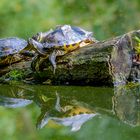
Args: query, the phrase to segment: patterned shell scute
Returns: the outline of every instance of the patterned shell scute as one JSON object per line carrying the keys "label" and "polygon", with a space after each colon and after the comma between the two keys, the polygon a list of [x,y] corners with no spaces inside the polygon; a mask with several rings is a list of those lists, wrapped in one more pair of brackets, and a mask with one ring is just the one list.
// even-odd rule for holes
{"label": "patterned shell scute", "polygon": [[89,32],[82,29],[78,27],[74,27],[69,25],[63,25],[65,26],[61,26],[55,27],[57,28],[46,36],[46,40],[44,40],[50,44],[56,44],[56,46],[60,46],[74,44],[82,41],[88,39],[92,39],[92,32]]}
{"label": "patterned shell scute", "polygon": [[23,39],[18,38],[14,37],[12,38],[6,38],[0,39],[0,57],[2,57],[14,54],[20,51],[26,47],[27,45],[27,41],[26,41]]}

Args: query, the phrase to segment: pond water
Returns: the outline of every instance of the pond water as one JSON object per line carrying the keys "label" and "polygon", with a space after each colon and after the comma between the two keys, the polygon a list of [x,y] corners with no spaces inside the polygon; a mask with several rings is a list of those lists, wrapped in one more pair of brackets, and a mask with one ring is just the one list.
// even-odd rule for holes
{"label": "pond water", "polygon": [[74,140],[88,139],[103,140],[136,140],[140,139],[140,85],[135,85],[123,86],[112,88],[103,87],[71,86],[56,86],[36,85],[38,86],[30,85],[25,85],[19,84],[14,86],[10,85],[0,85],[0,135],[2,140],[27,139],[46,139],[55,140],[59,139]]}

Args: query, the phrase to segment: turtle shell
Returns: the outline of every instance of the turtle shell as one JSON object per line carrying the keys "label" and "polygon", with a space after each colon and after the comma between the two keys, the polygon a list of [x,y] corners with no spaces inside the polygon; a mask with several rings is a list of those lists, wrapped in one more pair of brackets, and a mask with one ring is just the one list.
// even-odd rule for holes
{"label": "turtle shell", "polygon": [[27,41],[26,41],[23,39],[18,38],[14,37],[12,38],[8,38],[0,39],[0,57],[4,57],[10,55],[12,55],[19,52],[27,46]]}
{"label": "turtle shell", "polygon": [[22,59],[18,53],[19,52],[24,49],[27,45],[27,41],[26,41],[23,39],[18,38],[14,37],[12,38],[6,38],[0,39],[0,65],[3,65],[1,66],[5,65],[12,64],[10,63],[16,62]]}
{"label": "turtle shell", "polygon": [[78,27],[67,25],[63,25],[65,26],[59,26],[57,27],[45,37],[43,41],[44,43],[46,42],[53,46],[62,46],[66,45],[75,44],[88,39],[91,40],[93,40],[93,36],[92,38],[93,33],[91,32],[86,31]]}

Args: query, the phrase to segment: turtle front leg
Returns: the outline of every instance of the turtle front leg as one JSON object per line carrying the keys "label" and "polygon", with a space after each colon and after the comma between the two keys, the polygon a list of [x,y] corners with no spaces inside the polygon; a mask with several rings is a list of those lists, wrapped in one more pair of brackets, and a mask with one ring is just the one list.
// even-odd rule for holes
{"label": "turtle front leg", "polygon": [[49,57],[49,59],[53,67],[53,72],[55,75],[56,66],[57,68],[56,63],[56,58],[57,56],[61,56],[65,54],[65,52],[61,50],[57,50],[53,51],[53,52]]}
{"label": "turtle front leg", "polygon": [[55,75],[56,65],[56,58],[57,54],[55,50],[49,57],[49,59],[53,67],[53,72]]}

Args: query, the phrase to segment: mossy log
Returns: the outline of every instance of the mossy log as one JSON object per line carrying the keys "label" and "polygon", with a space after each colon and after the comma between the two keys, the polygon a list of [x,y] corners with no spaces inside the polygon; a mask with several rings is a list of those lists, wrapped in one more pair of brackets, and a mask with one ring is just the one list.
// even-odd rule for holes
{"label": "mossy log", "polygon": [[100,42],[92,44],[88,46],[81,48],[66,55],[62,57],[57,58],[57,67],[56,72],[57,73],[53,74],[52,66],[47,62],[49,61],[45,61],[43,67],[43,71],[37,72],[36,73],[36,80],[38,79],[42,81],[46,81],[43,83],[50,83],[47,81],[51,81],[54,84],[60,84],[81,85],[87,85],[102,86],[118,84],[123,84],[132,79],[131,72],[132,74],[133,62],[133,57],[135,54],[135,49],[134,49],[137,44],[136,40],[134,38],[135,36],[139,37],[140,35],[140,31],[135,31],[128,33],[110,40]]}
{"label": "mossy log", "polygon": [[[40,67],[40,71],[35,72],[31,70],[30,66],[31,60],[29,61],[28,59],[28,66],[27,64],[25,68],[24,66],[24,71],[30,71],[30,74],[28,75],[24,75],[22,80],[27,81],[33,81],[46,84],[58,84],[81,85],[85,85],[104,86],[108,85],[109,86],[116,84],[125,83],[129,80],[134,80],[134,76],[136,79],[136,73],[139,73],[134,70],[136,72],[132,72],[134,66],[133,57],[136,53],[135,49],[138,45],[139,42],[134,38],[136,37],[140,38],[140,30],[136,31],[134,31],[115,38],[105,41],[103,41],[86,46],[76,50],[61,57],[57,57],[57,68],[55,74],[53,72],[52,66],[48,60],[45,60],[41,66]],[[21,64],[16,63],[10,66],[13,69],[11,70],[16,69],[23,70],[22,66],[22,62],[18,62]],[[137,71],[140,69],[136,67]],[[30,75],[33,78],[29,78],[29,76]]]}

